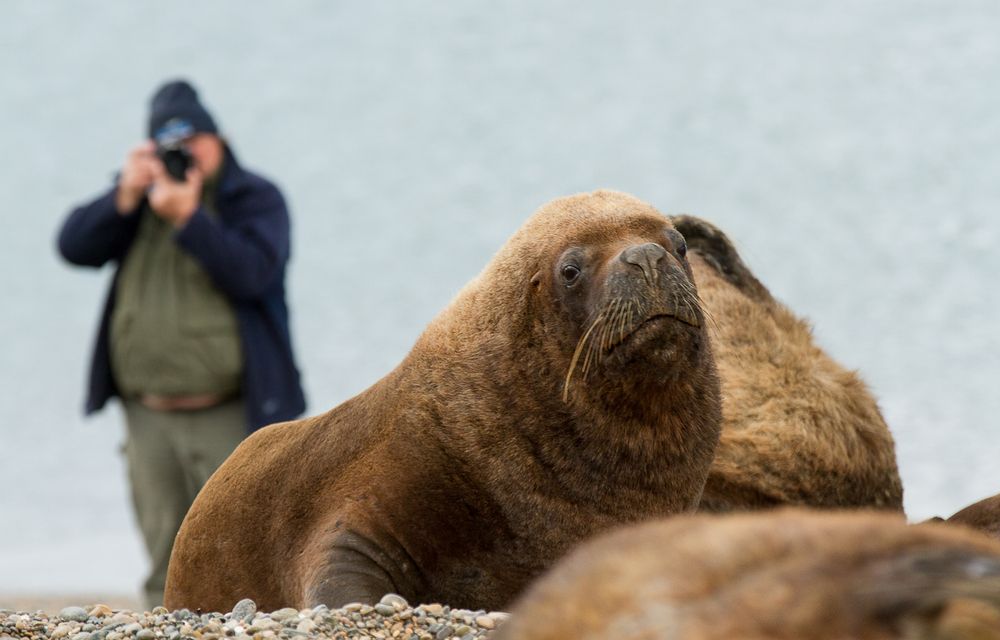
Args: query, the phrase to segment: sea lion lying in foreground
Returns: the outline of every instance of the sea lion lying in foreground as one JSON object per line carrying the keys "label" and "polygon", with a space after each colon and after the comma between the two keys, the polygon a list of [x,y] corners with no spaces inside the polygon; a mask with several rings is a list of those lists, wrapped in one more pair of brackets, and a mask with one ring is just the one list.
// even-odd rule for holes
{"label": "sea lion lying in foreground", "polygon": [[267,427],[250,436],[215,473],[198,496],[177,536],[164,593],[167,607],[225,611],[242,598],[253,598],[261,610],[374,601],[392,591],[413,602],[440,602],[471,609],[502,609],[530,581],[578,542],[619,524],[692,510],[697,506],[718,438],[721,416],[718,378],[682,235],[654,208],[622,193],[602,191],[553,201],[536,212],[424,332],[402,363],[372,387],[321,416]]}
{"label": "sea lion lying in foreground", "polygon": [[1000,543],[972,531],[938,524],[907,525],[900,515],[871,512],[814,512],[798,509],[783,509],[763,513],[683,515],[629,527],[580,546],[524,594],[496,640],[671,640],[779,640],[1000,639]]}
{"label": "sea lion lying in foreground", "polygon": [[809,326],[773,297],[745,266],[729,239],[713,225],[688,215],[670,218],[688,242],[690,262],[706,314],[723,393],[723,429],[700,508],[705,511],[745,510],[786,505],[825,507],[869,507],[902,511],[902,487],[897,466],[893,439],[870,392],[856,374],[842,368],[814,343]]}

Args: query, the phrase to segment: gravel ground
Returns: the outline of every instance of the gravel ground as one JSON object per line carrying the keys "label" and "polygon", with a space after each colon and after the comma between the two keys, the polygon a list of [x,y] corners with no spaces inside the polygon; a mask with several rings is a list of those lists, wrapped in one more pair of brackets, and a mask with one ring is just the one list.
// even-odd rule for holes
{"label": "gravel ground", "polygon": [[[81,592],[77,593],[52,593],[44,594],[30,593],[26,594],[0,593],[0,611],[33,612],[45,611],[53,615],[66,607],[83,603],[101,603],[116,611],[121,610],[142,610],[142,599],[136,594],[111,594],[104,592]],[[88,611],[92,609],[94,605],[86,607]]]}
{"label": "gravel ground", "polygon": [[309,638],[340,639],[370,638],[412,640],[443,640],[449,638],[468,640],[488,637],[493,630],[508,617],[507,613],[460,610],[437,604],[426,604],[412,607],[400,596],[388,594],[375,606],[352,604],[333,611],[323,605],[310,609],[280,609],[270,613],[258,612],[252,600],[243,600],[229,613],[196,614],[184,609],[172,612],[160,606],[148,612],[136,612],[100,604],[88,607],[68,606],[51,615],[43,611],[26,612],[0,608],[0,640],[11,638],[31,640],[300,640]]}

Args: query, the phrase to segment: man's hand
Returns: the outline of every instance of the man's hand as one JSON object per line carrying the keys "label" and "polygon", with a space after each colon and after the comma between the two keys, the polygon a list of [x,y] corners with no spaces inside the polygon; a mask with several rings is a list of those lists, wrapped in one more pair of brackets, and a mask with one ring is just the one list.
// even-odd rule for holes
{"label": "man's hand", "polygon": [[189,168],[186,175],[186,181],[180,182],[173,179],[166,171],[162,163],[157,160],[154,167],[154,177],[151,189],[148,194],[149,202],[154,213],[178,228],[183,227],[199,206],[202,192],[203,174],[195,167]]}
{"label": "man's hand", "polygon": [[159,162],[155,155],[155,145],[150,139],[131,149],[120,173],[115,201],[116,210],[121,215],[127,215],[133,212],[138,206],[149,187],[153,182],[156,166]]}

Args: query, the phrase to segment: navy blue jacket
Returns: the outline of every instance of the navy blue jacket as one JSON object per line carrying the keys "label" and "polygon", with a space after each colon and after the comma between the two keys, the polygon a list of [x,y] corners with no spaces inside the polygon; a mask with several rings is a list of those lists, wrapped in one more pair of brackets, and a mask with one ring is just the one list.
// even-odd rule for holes
{"label": "navy blue jacket", "polygon": [[[198,260],[218,288],[229,298],[236,312],[244,356],[242,387],[249,433],[271,423],[292,419],[302,414],[306,404],[291,346],[284,282],[285,270],[290,251],[289,218],[284,198],[276,186],[265,179],[241,168],[229,148],[215,194],[216,220],[200,206],[176,236],[177,244]],[[114,205],[116,187],[103,195],[71,212],[58,237],[59,251],[67,261],[78,265],[99,267],[112,260],[118,264],[103,312],[94,349],[85,409],[87,415],[101,409],[109,398],[119,394],[110,365],[109,328],[120,266],[136,235],[140,215],[119,216]]]}

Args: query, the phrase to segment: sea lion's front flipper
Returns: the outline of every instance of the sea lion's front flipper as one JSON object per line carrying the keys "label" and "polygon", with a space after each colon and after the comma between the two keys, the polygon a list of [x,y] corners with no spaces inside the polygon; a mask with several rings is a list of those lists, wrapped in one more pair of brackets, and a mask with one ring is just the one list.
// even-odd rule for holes
{"label": "sea lion's front flipper", "polygon": [[324,604],[332,608],[351,603],[376,604],[386,593],[395,593],[411,598],[415,587],[413,577],[407,569],[413,566],[397,557],[397,553],[388,551],[366,535],[348,530],[337,533],[323,554],[327,561],[316,564],[306,577],[304,588],[304,600],[309,607]]}

